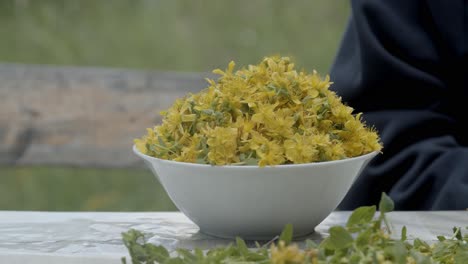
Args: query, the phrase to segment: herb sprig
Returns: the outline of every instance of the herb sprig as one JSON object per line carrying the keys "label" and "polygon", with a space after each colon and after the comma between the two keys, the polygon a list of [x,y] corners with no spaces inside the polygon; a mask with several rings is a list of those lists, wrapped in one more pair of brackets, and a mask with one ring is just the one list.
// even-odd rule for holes
{"label": "herb sprig", "polygon": [[[408,242],[406,226],[402,228],[399,240],[390,237],[392,231],[386,217],[386,213],[391,212],[394,208],[393,201],[383,192],[379,206],[380,213],[376,217],[377,206],[366,206],[358,208],[352,212],[345,226],[334,226],[329,229],[329,236],[319,244],[307,239],[305,248],[300,249],[297,244],[291,243],[293,235],[293,229],[291,225],[287,225],[277,241],[262,246],[257,243],[257,248],[249,249],[241,238],[237,238],[235,243],[225,247],[220,247],[204,251],[198,248],[193,250],[179,249],[172,256],[166,248],[148,243],[142,233],[133,229],[123,234],[123,241],[128,250],[131,257],[132,264],[153,263],[176,264],[258,263],[264,263],[285,264],[289,263],[340,264],[364,264],[368,263],[389,264],[395,263],[400,264],[406,263],[413,264],[468,264],[468,234],[463,235],[461,227],[454,227],[452,237],[437,236],[438,241],[430,244],[417,238]],[[127,263],[124,257],[122,263]]]}

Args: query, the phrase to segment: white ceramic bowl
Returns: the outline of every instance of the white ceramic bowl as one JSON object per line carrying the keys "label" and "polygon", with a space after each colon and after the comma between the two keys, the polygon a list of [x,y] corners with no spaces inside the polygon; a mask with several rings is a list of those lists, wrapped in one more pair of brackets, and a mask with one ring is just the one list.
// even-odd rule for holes
{"label": "white ceramic bowl", "polygon": [[314,228],[332,212],[344,197],[354,180],[365,166],[378,152],[373,152],[362,156],[341,160],[315,163],[271,166],[261,168],[257,166],[215,166],[171,161],[151,157],[141,153],[134,146],[133,151],[142,158],[159,180],[178,209],[199,226],[201,232],[219,237],[232,237],[239,236],[244,238],[257,240],[270,239],[279,234],[287,223],[293,224],[295,236],[302,236],[314,232]]}

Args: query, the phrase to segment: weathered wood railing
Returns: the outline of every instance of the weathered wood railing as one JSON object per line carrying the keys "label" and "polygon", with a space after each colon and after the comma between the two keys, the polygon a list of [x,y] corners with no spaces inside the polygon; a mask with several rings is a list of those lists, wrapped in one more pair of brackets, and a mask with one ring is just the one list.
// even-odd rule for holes
{"label": "weathered wood railing", "polygon": [[197,92],[206,86],[205,77],[212,77],[208,74],[186,73],[177,73],[96,68],[62,67],[32,65],[0,64],[0,164],[43,164],[89,166],[120,167],[132,166],[138,161],[131,151],[132,139],[145,133],[145,128],[152,126],[160,121],[159,111],[167,108],[177,98],[189,92]]}

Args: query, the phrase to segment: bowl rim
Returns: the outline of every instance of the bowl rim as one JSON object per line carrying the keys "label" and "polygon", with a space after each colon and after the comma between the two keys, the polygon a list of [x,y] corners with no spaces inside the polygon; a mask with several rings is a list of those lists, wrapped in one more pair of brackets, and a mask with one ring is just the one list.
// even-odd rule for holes
{"label": "bowl rim", "polygon": [[132,149],[134,153],[142,159],[180,166],[195,167],[215,168],[232,169],[244,169],[263,168],[261,169],[270,168],[290,168],[311,167],[315,167],[333,165],[350,162],[357,160],[370,160],[377,155],[381,151],[375,151],[362,155],[354,157],[338,160],[317,162],[296,164],[269,165],[264,167],[261,167],[257,165],[220,165],[202,164],[185,162],[169,160],[161,159],[147,155],[142,153],[137,149],[136,145],[133,145]]}

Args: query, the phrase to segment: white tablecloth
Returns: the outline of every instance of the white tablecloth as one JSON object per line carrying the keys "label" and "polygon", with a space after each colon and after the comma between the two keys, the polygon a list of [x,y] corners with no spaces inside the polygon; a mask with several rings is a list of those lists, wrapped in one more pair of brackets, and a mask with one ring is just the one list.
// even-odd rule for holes
{"label": "white tablecloth", "polygon": [[[144,232],[151,243],[164,245],[170,249],[181,247],[190,249],[194,247],[209,248],[219,245],[225,245],[233,241],[212,237],[199,233],[197,226],[180,213],[176,212],[140,213],[75,212],[32,212],[0,211],[0,263],[17,264],[42,263],[55,264],[72,263],[97,263],[101,264],[114,263],[120,263],[121,257],[128,256],[127,251],[121,240],[121,233],[133,228]],[[388,216],[395,230],[394,234],[399,236],[402,225],[407,225],[409,238],[416,236],[428,241],[435,240],[437,235],[451,235],[452,227],[457,226],[463,227],[468,226],[468,211],[446,212],[392,212]],[[334,212],[316,228],[316,233],[312,234],[307,238],[319,241],[326,236],[328,228],[333,225],[344,225],[350,212]]]}

